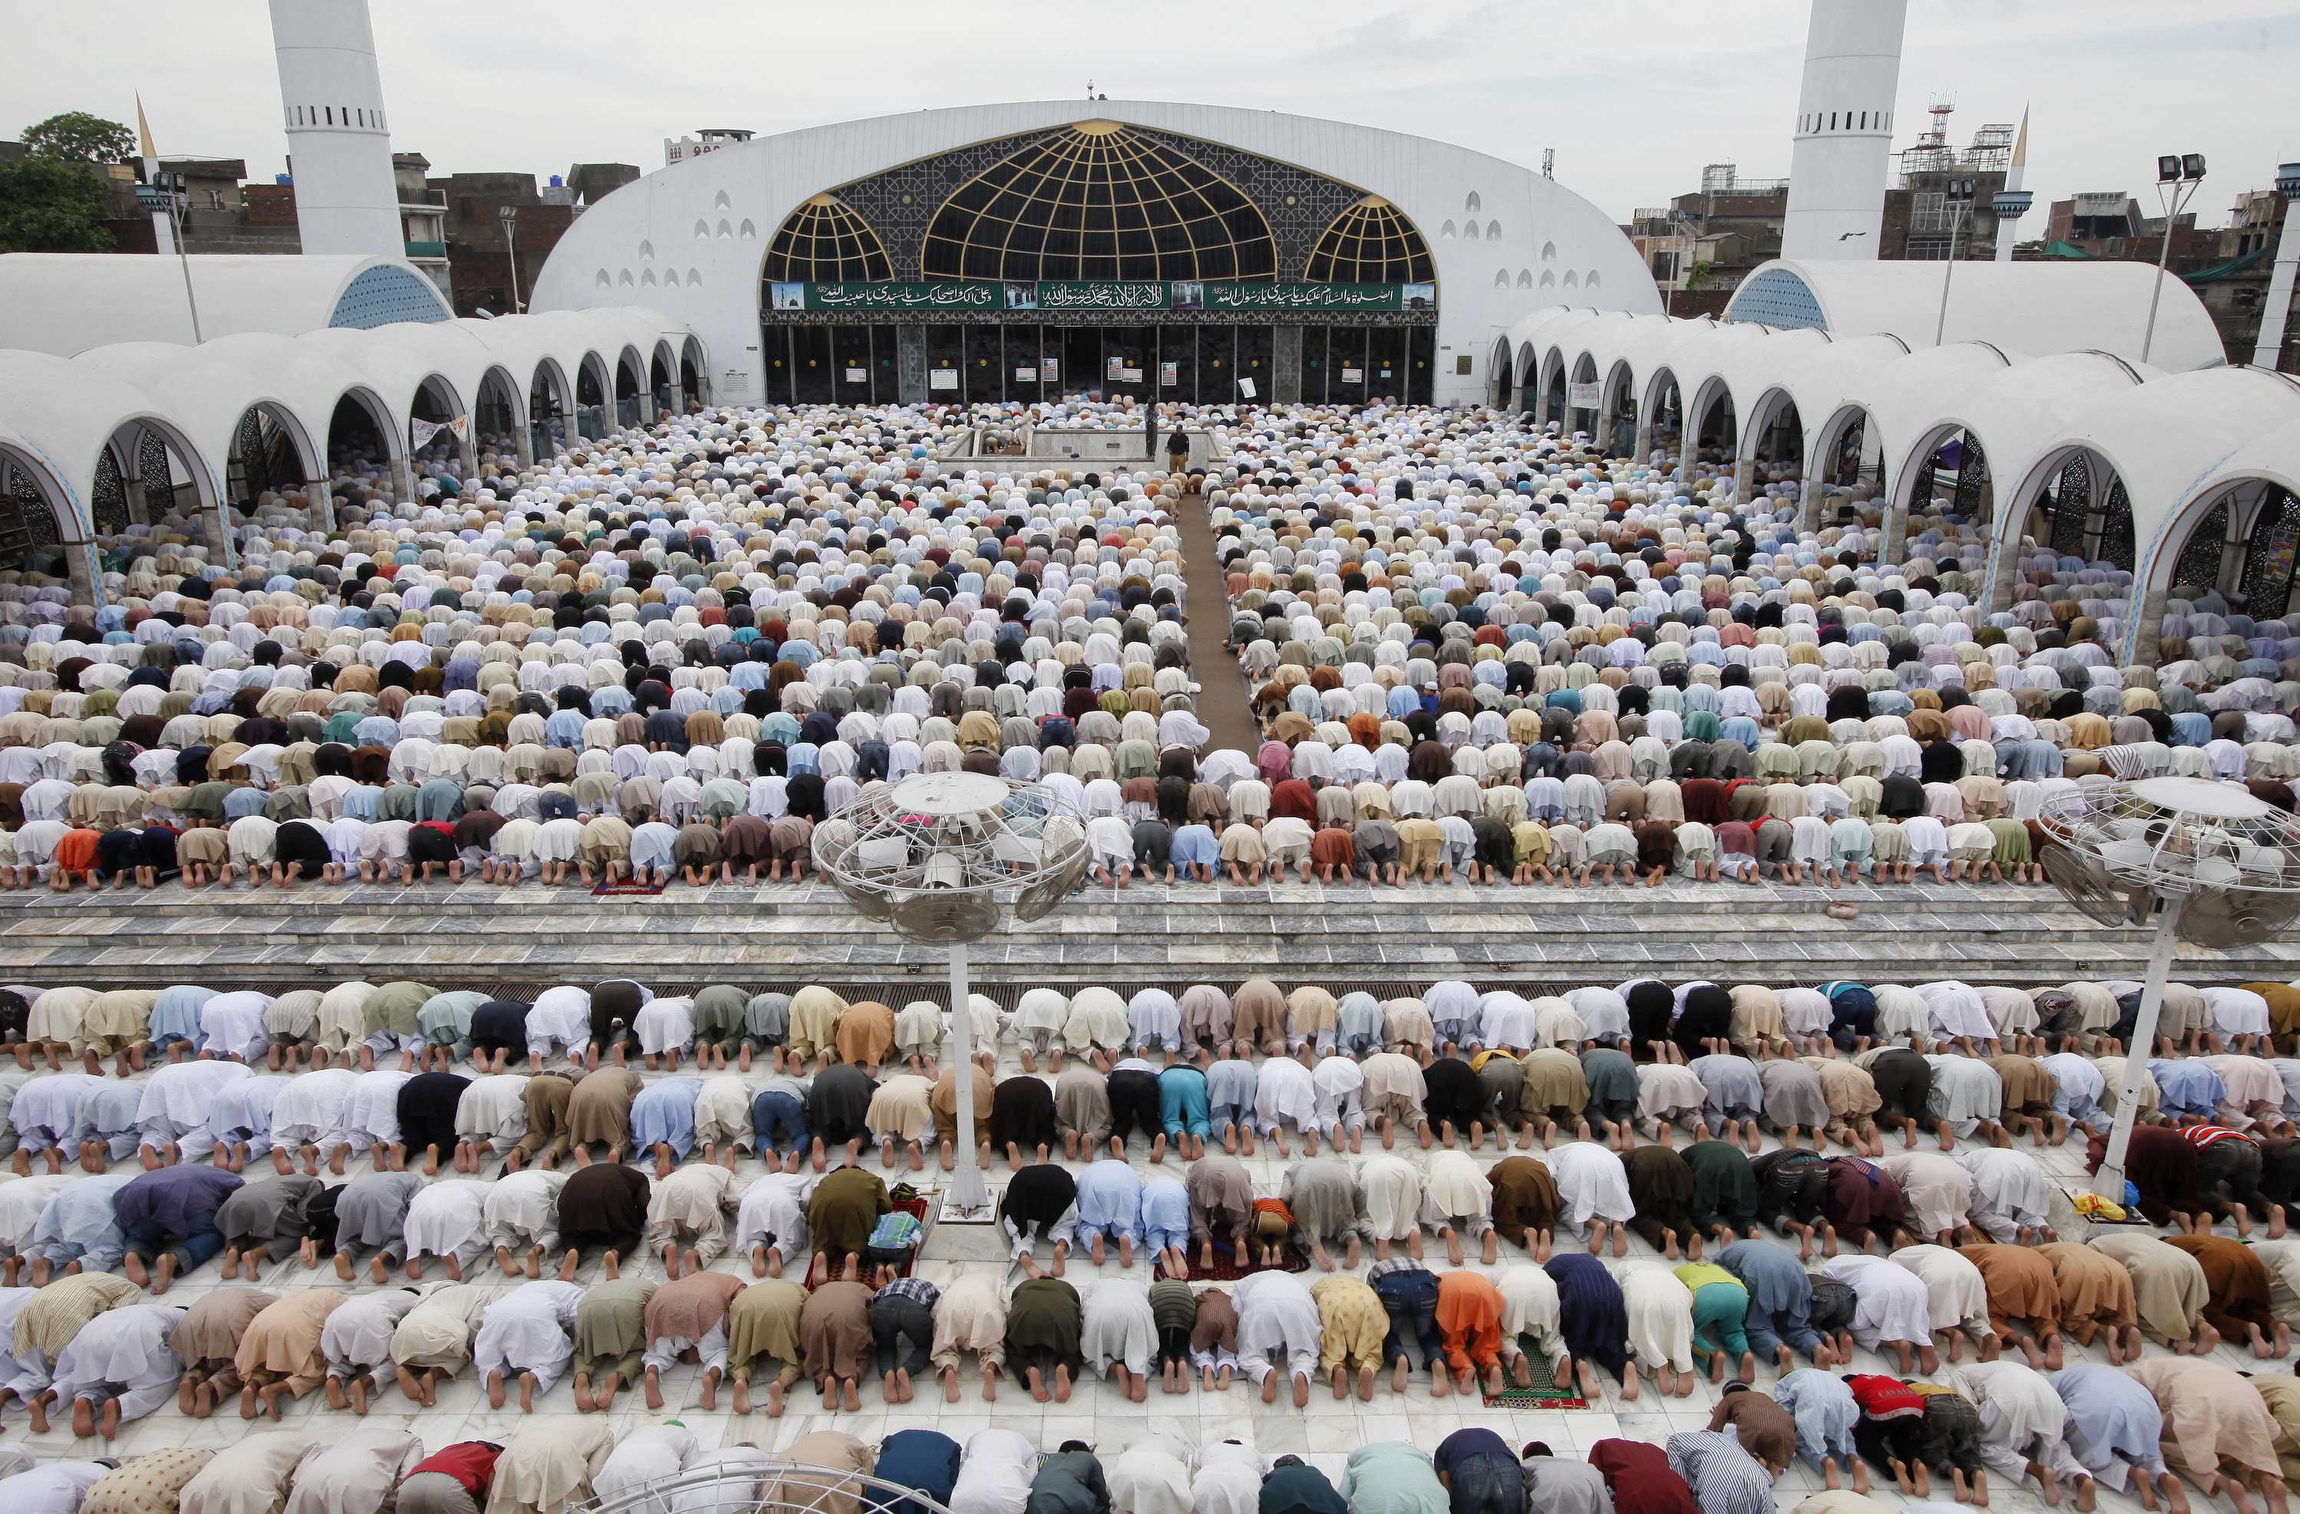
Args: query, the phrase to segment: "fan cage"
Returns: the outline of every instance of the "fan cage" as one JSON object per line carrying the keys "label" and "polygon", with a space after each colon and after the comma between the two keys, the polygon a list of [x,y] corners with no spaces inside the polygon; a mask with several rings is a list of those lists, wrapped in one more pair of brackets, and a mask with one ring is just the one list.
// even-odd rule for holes
{"label": "fan cage", "polygon": [[2227,892],[2292,896],[2300,908],[2300,820],[2263,802],[2240,785],[2196,779],[2175,778],[2083,784],[2046,801],[2037,819],[2049,838],[2116,888],[2141,888],[2164,900]]}
{"label": "fan cage", "polygon": [[[995,929],[1004,913],[1001,890],[1017,917],[1029,922],[1047,915],[1081,885],[1091,857],[1083,820],[1064,799],[1043,785],[970,775],[930,775],[893,785],[875,783],[816,827],[813,840],[814,865],[861,913],[917,940],[943,942],[978,939]],[[948,805],[937,802],[951,793],[982,796],[982,802]],[[937,789],[935,778],[952,779]]]}
{"label": "fan cage", "polygon": [[568,1505],[569,1514],[951,1514],[945,1504],[909,1486],[859,1472],[798,1462],[780,1454],[764,1453],[760,1461],[746,1466],[719,1466],[629,1485],[608,1495]]}

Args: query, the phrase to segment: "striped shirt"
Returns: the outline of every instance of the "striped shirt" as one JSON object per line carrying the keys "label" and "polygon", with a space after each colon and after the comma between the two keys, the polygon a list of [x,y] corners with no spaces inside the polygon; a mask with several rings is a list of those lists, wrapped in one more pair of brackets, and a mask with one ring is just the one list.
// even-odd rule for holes
{"label": "striped shirt", "polygon": [[2257,1144],[2254,1138],[2248,1134],[2224,1127],[2213,1125],[2188,1126],[2182,1132],[2184,1139],[2199,1150],[2230,1140],[2251,1144]]}
{"label": "striped shirt", "polygon": [[1774,1485],[1761,1464],[1741,1446],[1734,1436],[1720,1431],[1704,1430],[1674,1434],[1665,1442],[1670,1465],[1687,1483],[1702,1514],[1774,1514]]}

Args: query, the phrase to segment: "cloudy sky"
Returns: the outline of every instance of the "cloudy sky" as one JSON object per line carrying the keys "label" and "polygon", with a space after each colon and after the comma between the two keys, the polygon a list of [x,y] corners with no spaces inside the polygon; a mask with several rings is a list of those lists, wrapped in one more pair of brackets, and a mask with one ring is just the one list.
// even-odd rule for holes
{"label": "cloudy sky", "polygon": [[[1697,185],[1702,164],[1732,160],[1750,178],[1786,175],[1808,5],[1801,0],[1417,0],[1263,0],[1254,4],[1175,0],[1156,8],[1055,4],[1040,0],[862,0],[807,6],[728,0],[636,5],[622,0],[374,0],[375,28],[397,150],[421,150],[439,171],[519,170],[545,175],[582,160],[662,166],[662,139],[710,125],[776,131],[921,107],[1084,95],[1088,79],[1112,97],[1279,108],[1442,138],[1537,168],[1545,146],[1557,149],[1556,177],[1618,219]],[[2201,225],[2221,225],[2237,190],[2268,184],[2280,159],[2300,157],[2300,123],[2284,90],[2300,66],[2300,6],[2289,0],[1912,0],[1897,114],[1908,146],[1935,91],[1958,97],[1951,138],[1961,145],[1980,124],[2033,114],[2027,184],[2043,202],[2079,190],[2148,190],[2159,151],[2203,151],[2212,173],[2197,205]],[[285,166],[266,7],[254,0],[81,0],[43,12],[43,34],[12,73],[6,134],[56,111],[80,108],[131,123],[140,89],[162,152],[244,157],[261,180]]]}

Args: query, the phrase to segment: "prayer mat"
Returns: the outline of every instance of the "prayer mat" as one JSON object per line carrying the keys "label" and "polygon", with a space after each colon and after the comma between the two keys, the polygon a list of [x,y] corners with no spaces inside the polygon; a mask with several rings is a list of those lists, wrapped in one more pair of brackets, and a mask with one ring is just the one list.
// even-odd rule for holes
{"label": "prayer mat", "polygon": [[[1239,1266],[1232,1246],[1217,1239],[1214,1244],[1214,1266],[1210,1271],[1200,1267],[1196,1260],[1196,1248],[1190,1248],[1189,1281],[1221,1282],[1238,1280],[1252,1273],[1271,1269],[1261,1265]],[[1289,1241],[1282,1252],[1284,1260],[1278,1270],[1298,1273],[1310,1270],[1311,1264],[1309,1257],[1300,1247]],[[1167,1276],[1160,1261],[1153,1269],[1153,1280],[1161,1279]]]}
{"label": "prayer mat", "polygon": [[1588,1404],[1574,1385],[1559,1386],[1553,1380],[1549,1364],[1545,1358],[1528,1356],[1531,1385],[1523,1388],[1508,1382],[1500,1395],[1484,1395],[1484,1405],[1488,1408],[1565,1409],[1586,1409]]}
{"label": "prayer mat", "polygon": [[591,890],[593,897],[604,897],[628,895],[637,896],[649,896],[658,895],[664,891],[665,884],[641,885],[629,882],[610,884],[603,881]]}

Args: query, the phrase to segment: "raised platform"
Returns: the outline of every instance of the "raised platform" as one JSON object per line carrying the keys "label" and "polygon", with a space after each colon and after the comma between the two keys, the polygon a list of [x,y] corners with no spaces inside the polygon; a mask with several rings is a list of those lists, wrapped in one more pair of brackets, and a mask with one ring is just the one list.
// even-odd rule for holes
{"label": "raised platform", "polygon": [[[1201,981],[1232,985],[1252,975],[1402,996],[1449,977],[1540,992],[1641,977],[1814,984],[1836,978],[1915,982],[1946,976],[2019,986],[2144,975],[2148,933],[2097,928],[2044,888],[1936,886],[1826,890],[1673,883],[1663,888],[1527,889],[1435,885],[1397,890],[1302,885],[1088,888],[1050,919],[975,945],[970,957],[982,991],[1008,999],[1031,984],[1183,987]],[[854,996],[939,994],[945,951],[904,941],[821,884],[669,889],[658,895],[594,899],[587,890],[445,885],[275,889],[0,895],[0,981],[118,986],[182,980],[270,987],[409,977],[443,986],[530,993],[551,983],[633,975],[664,989],[689,981],[779,987],[820,980]],[[2175,976],[2201,985],[2298,976],[2300,942],[2279,941],[2225,953],[2182,950]],[[1837,901],[1860,907],[1852,920],[1825,913]]]}

